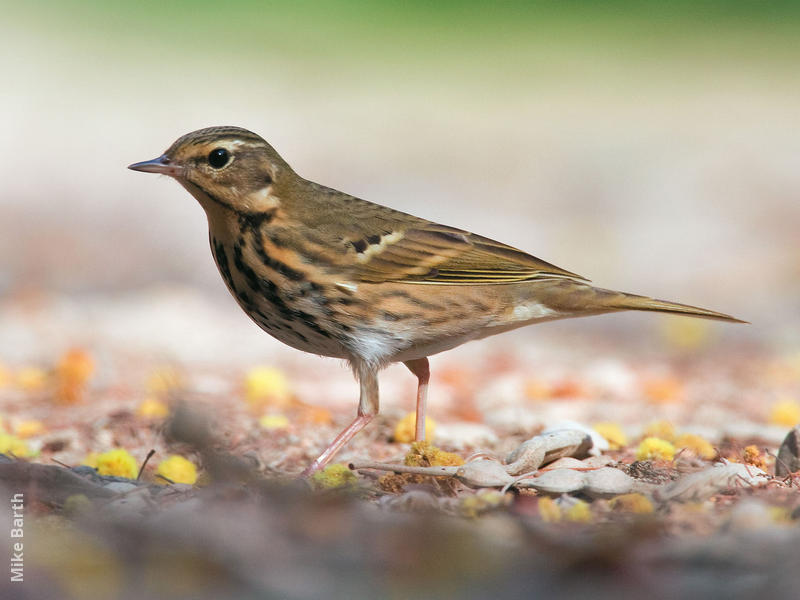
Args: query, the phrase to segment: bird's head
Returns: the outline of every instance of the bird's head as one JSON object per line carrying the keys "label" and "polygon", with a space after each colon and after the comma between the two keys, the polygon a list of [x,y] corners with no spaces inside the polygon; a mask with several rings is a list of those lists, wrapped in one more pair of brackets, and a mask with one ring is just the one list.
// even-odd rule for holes
{"label": "bird's head", "polygon": [[282,185],[290,184],[296,176],[290,167],[270,145],[258,135],[240,127],[225,126],[201,129],[184,135],[177,140],[158,158],[129,165],[131,170],[169,175],[179,181],[207,209],[220,205],[238,212],[257,212],[274,208],[277,198],[276,194]]}

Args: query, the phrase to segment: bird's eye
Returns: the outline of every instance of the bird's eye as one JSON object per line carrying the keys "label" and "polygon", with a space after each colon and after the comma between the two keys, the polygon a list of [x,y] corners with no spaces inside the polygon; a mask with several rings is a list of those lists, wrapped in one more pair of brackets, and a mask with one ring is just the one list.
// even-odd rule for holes
{"label": "bird's eye", "polygon": [[225,166],[229,162],[230,156],[228,150],[224,148],[216,148],[209,153],[208,157],[208,161],[211,166],[216,169],[219,169]]}

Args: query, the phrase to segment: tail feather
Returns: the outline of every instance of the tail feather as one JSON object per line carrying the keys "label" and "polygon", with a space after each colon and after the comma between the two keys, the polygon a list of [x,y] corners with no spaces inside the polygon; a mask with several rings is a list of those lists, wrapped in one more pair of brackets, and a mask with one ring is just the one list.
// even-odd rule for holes
{"label": "tail feather", "polygon": [[609,294],[607,306],[612,309],[619,310],[632,310],[661,312],[717,320],[739,323],[749,323],[723,313],[689,305],[682,304],[638,295],[617,292]]}

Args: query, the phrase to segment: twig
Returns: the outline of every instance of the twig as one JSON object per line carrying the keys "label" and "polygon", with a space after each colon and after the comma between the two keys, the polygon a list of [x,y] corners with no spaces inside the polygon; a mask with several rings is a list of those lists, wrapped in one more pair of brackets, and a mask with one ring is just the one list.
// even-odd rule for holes
{"label": "twig", "polygon": [[143,472],[146,465],[150,459],[155,453],[155,449],[151,449],[148,453],[141,466],[137,475],[136,480],[138,482]]}
{"label": "twig", "polygon": [[372,462],[365,462],[361,463],[351,463],[348,465],[351,470],[372,469],[387,471],[393,471],[399,473],[406,473],[433,476],[453,476],[456,474],[458,467],[439,466],[423,467]]}

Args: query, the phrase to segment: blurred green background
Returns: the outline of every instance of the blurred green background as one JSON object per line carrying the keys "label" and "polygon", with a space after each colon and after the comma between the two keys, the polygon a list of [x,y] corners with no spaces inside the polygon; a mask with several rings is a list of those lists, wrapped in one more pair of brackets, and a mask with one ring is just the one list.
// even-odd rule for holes
{"label": "blurred green background", "polygon": [[[12,328],[9,307],[29,293],[62,298],[124,297],[169,288],[217,300],[227,313],[234,310],[210,258],[203,212],[175,182],[126,171],[128,163],[158,156],[179,134],[208,125],[235,124],[262,134],[304,176],[358,196],[503,240],[606,286],[701,305],[731,313],[756,323],[733,334],[797,341],[800,286],[800,143],[800,5],[796,2],[402,2],[76,2],[0,3],[0,35],[4,41],[0,94],[0,253],[0,325]],[[643,324],[642,317],[612,317],[591,327]]]}

